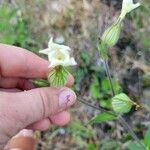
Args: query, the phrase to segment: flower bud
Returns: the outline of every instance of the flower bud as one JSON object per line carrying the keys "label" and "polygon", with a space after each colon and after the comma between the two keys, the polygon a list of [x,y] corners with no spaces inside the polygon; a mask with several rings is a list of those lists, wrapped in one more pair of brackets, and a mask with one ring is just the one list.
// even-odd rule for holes
{"label": "flower bud", "polygon": [[118,20],[117,22],[113,24],[103,33],[102,38],[101,37],[102,43],[103,43],[107,45],[107,47],[113,47],[117,42],[119,38],[121,30],[121,22]]}
{"label": "flower bud", "polygon": [[50,86],[58,88],[65,86],[65,85],[67,81],[67,77],[69,73],[68,72],[63,66],[58,66],[49,71],[48,75],[48,79]]}

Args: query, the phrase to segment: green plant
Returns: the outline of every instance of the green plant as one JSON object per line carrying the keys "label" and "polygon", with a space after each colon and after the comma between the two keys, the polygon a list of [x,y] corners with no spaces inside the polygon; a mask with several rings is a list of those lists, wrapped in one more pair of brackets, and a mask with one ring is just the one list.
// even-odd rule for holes
{"label": "green plant", "polygon": [[0,42],[3,43],[7,44],[16,45],[22,47],[26,47],[26,46],[28,35],[27,27],[26,22],[22,17],[19,10],[15,8],[4,5],[5,6],[0,6],[0,38]]}
{"label": "green plant", "polygon": [[[146,150],[150,150],[150,126],[146,133],[144,137],[144,139],[140,140],[145,144]],[[140,147],[142,146],[135,142],[130,142],[128,146],[128,149],[131,150],[144,150],[144,148],[142,147]]]}
{"label": "green plant", "polygon": [[[108,49],[114,46],[117,42],[119,38],[123,21],[127,13],[136,8],[140,5],[139,3],[135,4],[134,5],[132,0],[127,1],[125,0],[123,2],[121,14],[117,20],[104,32],[101,39],[98,44],[98,49],[100,53],[100,59],[102,59],[103,63],[104,64],[109,83],[109,86],[111,90],[112,94],[111,106],[112,106],[109,111],[103,108],[97,108],[94,106],[93,108],[99,109],[100,111],[104,111],[104,113],[102,113],[96,116],[90,120],[90,123],[99,123],[116,119],[117,120],[119,120],[121,124],[125,127],[135,141],[145,150],[147,145],[139,140],[139,139],[132,129],[128,124],[124,118],[123,119],[122,114],[127,113],[131,110],[132,106],[135,106],[137,110],[137,108],[140,106],[134,102],[124,93],[119,93],[121,94],[116,93],[115,89],[114,88],[113,81],[109,68],[108,62],[109,58],[108,53]],[[95,90],[98,85],[96,83],[93,88],[92,86],[92,89],[96,94],[96,96],[99,96],[97,91],[95,92]],[[106,91],[108,88],[107,84],[107,80],[105,81],[104,79],[104,84],[106,88]],[[92,107],[89,103],[88,105]]]}

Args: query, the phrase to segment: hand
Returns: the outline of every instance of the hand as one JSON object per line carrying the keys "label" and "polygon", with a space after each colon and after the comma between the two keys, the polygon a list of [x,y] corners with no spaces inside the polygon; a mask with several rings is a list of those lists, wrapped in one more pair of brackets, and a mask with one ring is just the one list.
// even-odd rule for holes
{"label": "hand", "polygon": [[[28,51],[21,48],[1,44],[0,47],[0,149],[6,144],[11,137],[18,133],[21,129],[28,128],[35,130],[46,130],[52,124],[59,125],[63,125],[69,122],[70,118],[70,115],[67,109],[69,107],[75,102],[76,96],[74,92],[70,89],[66,87],[59,89],[49,87],[45,88],[34,88],[31,82],[31,79],[40,78],[46,78],[48,70],[48,62],[45,60]],[[73,77],[69,74],[68,79],[66,86],[70,87],[73,83]]]}

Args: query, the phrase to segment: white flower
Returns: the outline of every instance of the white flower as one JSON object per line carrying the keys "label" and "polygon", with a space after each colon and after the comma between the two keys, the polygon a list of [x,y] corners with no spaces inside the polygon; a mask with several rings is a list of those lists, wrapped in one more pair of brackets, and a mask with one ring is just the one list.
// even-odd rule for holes
{"label": "white flower", "polygon": [[41,53],[48,55],[48,59],[50,63],[49,68],[52,67],[52,68],[60,65],[65,66],[72,66],[77,64],[74,58],[72,57],[70,57],[70,53],[71,51],[70,47],[63,45],[57,44],[53,42],[53,38],[51,38],[48,43],[48,48],[40,51],[38,52]]}
{"label": "white flower", "polygon": [[135,9],[140,6],[140,3],[133,3],[133,0],[123,0],[121,13],[120,18],[123,19],[124,19],[125,15]]}

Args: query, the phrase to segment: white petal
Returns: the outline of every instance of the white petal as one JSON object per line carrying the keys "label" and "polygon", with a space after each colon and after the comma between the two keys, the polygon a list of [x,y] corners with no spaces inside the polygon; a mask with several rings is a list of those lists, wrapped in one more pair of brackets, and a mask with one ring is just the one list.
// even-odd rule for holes
{"label": "white petal", "polygon": [[49,62],[53,61],[51,60],[54,59],[55,51],[52,51],[48,53],[48,58]]}
{"label": "white petal", "polygon": [[140,6],[140,3],[135,3],[134,5],[133,0],[123,0],[121,13],[120,18],[123,19],[125,18],[126,14],[130,12],[134,9]]}
{"label": "white petal", "polygon": [[71,48],[68,46],[64,45],[60,45],[62,50],[71,51]]}
{"label": "white petal", "polygon": [[64,62],[57,59],[52,59],[50,62],[49,68],[50,67],[54,67],[59,65],[63,65],[64,67]]}
{"label": "white petal", "polygon": [[134,3],[133,9],[135,9],[140,6],[140,3],[136,3],[135,5]]}
{"label": "white petal", "polygon": [[77,63],[73,57],[71,59],[71,65],[77,65]]}
{"label": "white petal", "polygon": [[49,53],[49,48],[46,49],[38,51],[40,52],[38,53],[40,53],[48,55]]}
{"label": "white petal", "polygon": [[48,47],[50,47],[50,46],[53,42],[53,37],[51,37],[48,43]]}
{"label": "white petal", "polygon": [[122,6],[122,10],[126,12],[127,13],[140,6],[140,3],[135,3],[134,5],[133,0],[123,0]]}

